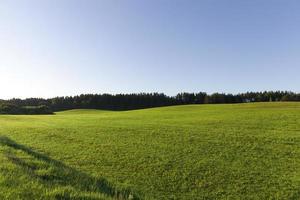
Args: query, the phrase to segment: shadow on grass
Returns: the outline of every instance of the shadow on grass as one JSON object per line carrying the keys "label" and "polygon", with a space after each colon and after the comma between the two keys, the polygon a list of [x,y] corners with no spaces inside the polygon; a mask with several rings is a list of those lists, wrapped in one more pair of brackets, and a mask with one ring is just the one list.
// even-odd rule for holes
{"label": "shadow on grass", "polygon": [[[6,152],[6,157],[13,163],[18,166],[22,168],[22,170],[32,177],[36,178],[44,184],[64,186],[70,186],[78,191],[89,193],[93,193],[110,197],[116,199],[132,199],[137,200],[141,199],[138,195],[134,194],[131,190],[127,189],[118,189],[110,183],[104,178],[95,178],[88,175],[73,168],[67,166],[61,162],[53,159],[45,155],[35,151],[21,144],[19,144],[9,138],[4,136],[0,136],[0,144],[11,148],[15,150],[21,151],[33,158],[35,162],[39,162],[39,166],[35,164],[37,163],[27,162],[23,159],[19,158],[14,154],[10,151]],[[57,194],[55,199],[76,199],[76,197],[70,197],[70,195],[63,194]],[[94,199],[86,197],[84,198],[77,198],[80,199]],[[41,172],[47,172],[45,173],[39,173]]]}

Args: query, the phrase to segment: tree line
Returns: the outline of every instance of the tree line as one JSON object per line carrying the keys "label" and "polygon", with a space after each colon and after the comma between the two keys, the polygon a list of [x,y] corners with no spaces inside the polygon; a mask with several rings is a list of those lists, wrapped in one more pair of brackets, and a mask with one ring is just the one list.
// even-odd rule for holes
{"label": "tree line", "polygon": [[207,104],[230,103],[266,102],[273,101],[300,101],[300,93],[296,93],[287,91],[267,91],[263,92],[252,92],[233,94],[218,93],[208,94],[204,92],[194,93],[180,93],[175,96],[168,96],[162,93],[148,93],[126,94],[84,94],[76,96],[57,97],[48,99],[38,98],[16,99],[4,100],[0,100],[0,114],[50,114],[56,111],[60,111],[72,109],[93,109],[116,110],[128,110],[175,105],[196,104]]}

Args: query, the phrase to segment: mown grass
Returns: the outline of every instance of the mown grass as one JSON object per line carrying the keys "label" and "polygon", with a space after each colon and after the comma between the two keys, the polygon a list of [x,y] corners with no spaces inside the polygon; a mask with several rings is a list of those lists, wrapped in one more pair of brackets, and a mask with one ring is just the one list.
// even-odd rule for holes
{"label": "mown grass", "polygon": [[0,117],[0,199],[300,199],[300,103],[253,103],[249,104],[221,105],[200,105],[178,106],[131,111],[113,112],[90,110],[79,110],[60,112],[50,116],[20,116],[4,115]]}

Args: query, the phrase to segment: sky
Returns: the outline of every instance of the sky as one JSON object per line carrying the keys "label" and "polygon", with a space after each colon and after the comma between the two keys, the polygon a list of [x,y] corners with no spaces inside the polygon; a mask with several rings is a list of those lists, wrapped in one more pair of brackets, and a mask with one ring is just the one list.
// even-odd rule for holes
{"label": "sky", "polygon": [[202,91],[210,93],[217,92],[236,93],[250,91],[279,90],[300,91],[300,1],[295,0],[141,0],[0,0],[0,99],[17,98],[66,96],[84,93],[118,93],[163,92],[169,95],[174,95],[179,92],[197,92]]}

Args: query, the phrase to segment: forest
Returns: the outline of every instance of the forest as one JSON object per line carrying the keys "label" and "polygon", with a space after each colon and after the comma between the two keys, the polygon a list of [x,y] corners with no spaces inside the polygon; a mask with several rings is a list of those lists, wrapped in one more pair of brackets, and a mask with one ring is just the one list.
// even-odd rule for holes
{"label": "forest", "polygon": [[53,114],[53,112],[74,109],[91,109],[114,110],[122,111],[123,110],[130,110],[175,105],[198,104],[218,104],[239,103],[262,102],[285,101],[300,101],[300,93],[298,93],[287,91],[266,91],[264,92],[250,92],[235,94],[216,93],[208,94],[204,92],[194,93],[182,92],[184,93],[179,93],[175,96],[168,96],[163,93],[145,93],[123,94],[84,94],[76,96],[72,96],[58,97],[46,99],[40,98],[15,99],[5,100],[0,100],[0,114]]}

